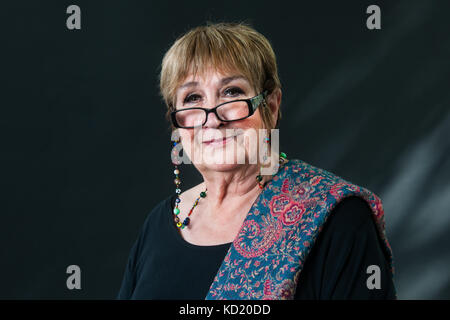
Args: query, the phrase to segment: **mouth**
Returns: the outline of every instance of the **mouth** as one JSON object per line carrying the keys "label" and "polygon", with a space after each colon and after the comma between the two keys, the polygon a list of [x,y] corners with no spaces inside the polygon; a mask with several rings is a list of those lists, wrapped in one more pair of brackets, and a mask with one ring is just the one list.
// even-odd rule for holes
{"label": "mouth", "polygon": [[204,145],[211,146],[219,146],[224,145],[228,143],[233,140],[236,136],[231,136],[227,137],[215,139],[206,140],[202,142]]}

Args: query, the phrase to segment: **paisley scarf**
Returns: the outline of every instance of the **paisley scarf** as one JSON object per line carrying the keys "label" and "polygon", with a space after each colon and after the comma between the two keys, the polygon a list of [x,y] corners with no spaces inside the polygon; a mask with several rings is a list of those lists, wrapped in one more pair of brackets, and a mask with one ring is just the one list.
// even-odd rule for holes
{"label": "paisley scarf", "polygon": [[207,300],[218,299],[222,300],[261,299],[293,299],[299,275],[306,259],[331,211],[344,198],[355,195],[363,198],[370,206],[376,226],[383,243],[383,249],[388,258],[392,276],[394,272],[391,248],[385,235],[384,214],[381,200],[372,192],[360,186],[353,184],[330,172],[313,166],[301,160],[291,160],[281,167],[264,188],[250,209],[237,236],[230,247],[217,273],[206,297]]}

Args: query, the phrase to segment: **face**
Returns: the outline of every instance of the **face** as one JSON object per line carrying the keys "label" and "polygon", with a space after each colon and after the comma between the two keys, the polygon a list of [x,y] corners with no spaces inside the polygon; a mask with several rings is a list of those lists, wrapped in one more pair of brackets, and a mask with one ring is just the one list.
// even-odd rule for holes
{"label": "face", "polygon": [[[262,105],[256,109],[255,113],[248,118],[232,122],[224,122],[218,119],[214,113],[209,113],[205,124],[192,129],[178,129],[184,151],[192,162],[199,170],[228,171],[233,170],[245,163],[249,163],[250,159],[255,152],[258,142],[259,129],[264,128],[259,109]],[[197,107],[211,109],[220,104],[228,101],[251,98],[260,93],[254,90],[247,79],[238,73],[223,73],[215,69],[210,68],[202,75],[196,75],[195,79],[191,74],[183,81],[176,93],[176,110]]]}

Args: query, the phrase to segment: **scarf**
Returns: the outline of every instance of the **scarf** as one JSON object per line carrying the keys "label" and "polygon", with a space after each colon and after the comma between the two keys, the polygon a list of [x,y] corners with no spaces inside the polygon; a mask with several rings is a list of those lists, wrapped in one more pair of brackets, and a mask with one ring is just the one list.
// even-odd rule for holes
{"label": "scarf", "polygon": [[293,299],[299,275],[306,259],[332,209],[344,198],[355,195],[363,198],[370,206],[377,229],[383,244],[383,249],[388,260],[392,276],[394,272],[392,251],[385,234],[384,213],[381,200],[372,192],[360,186],[353,184],[330,172],[313,166],[301,160],[291,160],[283,166],[278,171],[266,185],[250,209],[236,237],[230,247],[211,285],[206,300],[258,300]]}

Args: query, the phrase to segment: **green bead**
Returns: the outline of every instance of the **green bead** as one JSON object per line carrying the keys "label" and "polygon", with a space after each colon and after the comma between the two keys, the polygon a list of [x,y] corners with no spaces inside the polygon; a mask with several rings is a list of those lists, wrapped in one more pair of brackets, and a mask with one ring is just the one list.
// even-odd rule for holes
{"label": "green bead", "polygon": [[280,154],[280,158],[281,157],[285,159],[287,158],[287,155],[285,153],[281,152]]}
{"label": "green bead", "polygon": [[261,175],[258,175],[256,178],[256,180],[259,182],[263,180],[261,179],[263,179]]}
{"label": "green bead", "polygon": [[201,192],[200,195],[203,199],[204,198],[206,197],[206,192]]}
{"label": "green bead", "polygon": [[175,207],[173,211],[174,213],[174,214],[178,215],[180,213],[180,209],[176,207],[176,209]]}

